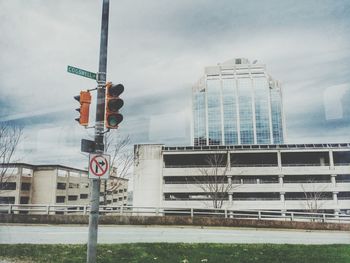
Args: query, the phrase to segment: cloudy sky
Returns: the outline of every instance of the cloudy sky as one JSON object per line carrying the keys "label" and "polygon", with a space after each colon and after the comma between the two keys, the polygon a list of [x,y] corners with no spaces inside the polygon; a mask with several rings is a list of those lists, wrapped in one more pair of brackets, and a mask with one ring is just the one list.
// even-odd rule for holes
{"label": "cloudy sky", "polygon": [[[350,142],[350,2],[338,0],[291,0],[248,1],[226,0],[151,0],[143,1],[111,0],[110,14],[107,79],[116,83],[123,83],[125,87],[123,112],[124,120],[117,133],[130,135],[133,143],[162,143],[168,145],[190,145],[190,113],[191,87],[201,77],[205,66],[215,65],[235,57],[245,57],[267,65],[268,72],[283,85],[288,143],[335,142]],[[77,102],[72,98],[82,90],[94,88],[97,82],[65,72],[68,64],[96,72],[98,64],[100,27],[102,0],[62,0],[58,1],[40,0],[0,0],[0,49],[0,121],[13,121],[25,125],[25,133],[18,154],[21,160],[35,164],[54,163],[83,167],[87,158],[80,153],[80,138],[90,138],[94,131],[84,129],[75,122]]]}

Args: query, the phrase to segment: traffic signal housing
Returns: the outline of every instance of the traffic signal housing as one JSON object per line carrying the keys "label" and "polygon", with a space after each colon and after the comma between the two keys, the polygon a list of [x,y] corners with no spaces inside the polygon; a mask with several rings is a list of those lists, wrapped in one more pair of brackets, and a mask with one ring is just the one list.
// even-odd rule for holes
{"label": "traffic signal housing", "polygon": [[80,104],[80,108],[75,109],[80,113],[80,114],[79,118],[74,119],[79,122],[80,125],[84,126],[88,126],[89,122],[89,109],[91,102],[91,95],[89,91],[82,91],[81,90],[80,95],[74,97],[74,99],[78,101]]}
{"label": "traffic signal housing", "polygon": [[109,81],[106,85],[106,101],[105,120],[105,124],[106,128],[113,129],[117,129],[119,124],[123,119],[123,117],[119,112],[120,109],[124,104],[123,100],[118,96],[124,91],[124,86],[121,84],[114,85],[110,82]]}

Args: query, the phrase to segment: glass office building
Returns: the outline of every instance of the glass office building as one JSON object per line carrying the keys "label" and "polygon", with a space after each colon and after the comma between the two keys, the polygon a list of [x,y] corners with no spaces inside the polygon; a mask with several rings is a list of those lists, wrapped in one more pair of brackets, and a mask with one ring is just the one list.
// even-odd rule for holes
{"label": "glass office building", "polygon": [[265,65],[255,63],[251,64],[247,59],[241,58],[237,58],[212,67],[205,67],[205,74],[193,88],[192,100],[193,114],[193,127],[192,140],[194,145],[223,145],[246,144],[281,144],[285,142],[285,135],[281,85],[278,81],[272,79],[266,71]]}

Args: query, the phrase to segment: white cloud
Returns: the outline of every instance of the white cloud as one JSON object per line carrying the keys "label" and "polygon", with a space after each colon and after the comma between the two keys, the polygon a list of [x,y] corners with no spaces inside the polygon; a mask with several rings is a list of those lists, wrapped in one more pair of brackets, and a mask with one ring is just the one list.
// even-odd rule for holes
{"label": "white cloud", "polygon": [[186,123],[190,122],[189,121],[189,115],[187,111],[181,111],[173,113],[168,114],[152,115],[150,122],[150,127],[149,136],[151,141],[165,142],[169,139],[178,138],[182,139],[188,137]]}

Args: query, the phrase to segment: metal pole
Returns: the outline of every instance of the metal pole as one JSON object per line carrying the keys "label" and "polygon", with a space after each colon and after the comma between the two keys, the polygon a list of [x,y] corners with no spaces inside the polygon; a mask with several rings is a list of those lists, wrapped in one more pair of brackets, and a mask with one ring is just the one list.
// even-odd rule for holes
{"label": "metal pole", "polygon": [[[105,88],[107,68],[107,57],[108,35],[109,4],[109,0],[103,0],[101,29],[100,46],[98,81],[95,126],[95,135],[96,153],[104,153],[104,126],[105,104]],[[98,230],[99,204],[100,179],[92,179],[91,202],[91,208],[89,218],[89,229],[87,253],[87,263],[96,263],[97,240]]]}

